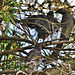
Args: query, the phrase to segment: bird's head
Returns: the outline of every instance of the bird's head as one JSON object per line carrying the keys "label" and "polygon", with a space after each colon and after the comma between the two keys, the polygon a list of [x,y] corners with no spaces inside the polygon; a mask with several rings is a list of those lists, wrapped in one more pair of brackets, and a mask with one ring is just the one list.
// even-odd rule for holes
{"label": "bird's head", "polygon": [[63,9],[58,9],[55,13],[65,14],[67,10]]}
{"label": "bird's head", "polygon": [[36,43],[35,48],[39,50],[43,49],[42,48],[40,43]]}

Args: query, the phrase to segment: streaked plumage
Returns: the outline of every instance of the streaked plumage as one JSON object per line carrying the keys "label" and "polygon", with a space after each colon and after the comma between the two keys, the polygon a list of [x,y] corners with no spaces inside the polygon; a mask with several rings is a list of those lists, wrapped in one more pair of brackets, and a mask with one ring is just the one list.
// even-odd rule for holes
{"label": "streaked plumage", "polygon": [[38,42],[33,49],[34,50],[31,50],[28,54],[28,55],[25,59],[25,63],[28,65],[34,65],[35,67],[39,64],[40,64],[42,60],[41,59],[41,50],[42,48],[40,44]]}

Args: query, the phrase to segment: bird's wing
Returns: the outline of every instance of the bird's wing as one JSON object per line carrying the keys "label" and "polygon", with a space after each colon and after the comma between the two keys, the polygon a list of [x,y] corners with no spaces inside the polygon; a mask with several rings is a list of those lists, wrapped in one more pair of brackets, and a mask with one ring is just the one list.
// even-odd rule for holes
{"label": "bird's wing", "polygon": [[41,51],[37,49],[34,48],[34,49],[29,52],[27,57],[26,58],[27,61],[29,62],[33,59],[38,56],[41,56]]}

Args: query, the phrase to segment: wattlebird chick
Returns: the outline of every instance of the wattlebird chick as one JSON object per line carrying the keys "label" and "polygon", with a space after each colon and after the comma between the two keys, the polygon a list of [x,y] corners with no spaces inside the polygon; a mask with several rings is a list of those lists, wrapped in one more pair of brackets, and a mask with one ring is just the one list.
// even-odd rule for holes
{"label": "wattlebird chick", "polygon": [[30,68],[32,66],[35,70],[37,66],[42,62],[41,55],[41,50],[42,48],[40,44],[38,42],[33,49],[34,50],[32,50],[27,54],[29,55],[25,58],[25,62]]}

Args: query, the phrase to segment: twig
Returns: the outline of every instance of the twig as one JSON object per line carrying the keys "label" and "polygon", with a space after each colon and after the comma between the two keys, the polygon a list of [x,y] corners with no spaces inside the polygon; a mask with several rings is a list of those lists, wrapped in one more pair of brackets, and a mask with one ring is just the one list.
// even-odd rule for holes
{"label": "twig", "polygon": [[55,60],[47,56],[41,56],[45,58],[46,58],[55,62],[61,66],[63,66]]}
{"label": "twig", "polygon": [[8,50],[4,52],[0,52],[0,56],[8,54],[12,54],[14,52],[21,51],[25,49],[28,49],[30,47],[30,50],[32,48],[31,45],[29,46],[20,48],[17,48],[12,50]]}
{"label": "twig", "polygon": [[68,75],[70,74],[64,71],[58,67],[55,67],[62,72],[67,75]]}
{"label": "twig", "polygon": [[27,24],[32,24],[37,25],[45,29],[49,35],[50,32],[47,28],[42,25],[37,23],[27,22]]}
{"label": "twig", "polygon": [[28,19],[23,19],[24,21],[27,20],[34,20],[32,19],[36,20],[34,19],[38,20],[42,20],[47,22],[51,24],[60,24],[58,25],[62,24],[65,24],[71,21],[72,20],[74,19],[70,19],[70,20],[63,23],[58,23],[52,22],[46,19],[42,18],[26,18]]}
{"label": "twig", "polygon": [[18,74],[21,73],[25,75],[27,75],[27,73],[23,71],[20,70],[16,72],[16,75],[20,75]]}
{"label": "twig", "polygon": [[47,43],[47,45],[57,44],[68,43],[75,43],[75,41],[58,41],[60,42],[55,42]]}
{"label": "twig", "polygon": [[0,74],[4,74],[15,73],[17,71],[13,70],[7,70],[5,71],[0,71]]}
{"label": "twig", "polygon": [[[18,71],[12,70],[6,70],[4,71],[0,71],[0,74],[5,74],[16,73]],[[23,71],[25,72],[29,75],[29,72],[25,70]]]}
{"label": "twig", "polygon": [[12,53],[12,55],[19,56],[19,57],[23,57],[23,56],[18,54]]}
{"label": "twig", "polygon": [[19,60],[24,58],[26,57],[22,57],[15,59],[11,59],[7,60],[9,59],[5,60],[0,61],[0,63],[10,61],[14,61]]}
{"label": "twig", "polygon": [[[17,26],[17,27],[23,31],[24,33],[25,31],[25,34],[29,36],[29,38],[33,41],[34,41],[30,35],[29,34],[31,33],[28,34],[27,31],[24,30]],[[20,24],[22,25],[21,22]],[[25,22],[25,24],[26,24],[26,23]],[[27,30],[27,29],[26,28],[26,30]]]}
{"label": "twig", "polygon": [[31,41],[26,39],[15,37],[0,37],[0,40],[10,40],[21,41],[27,42],[33,44],[35,43]]}

